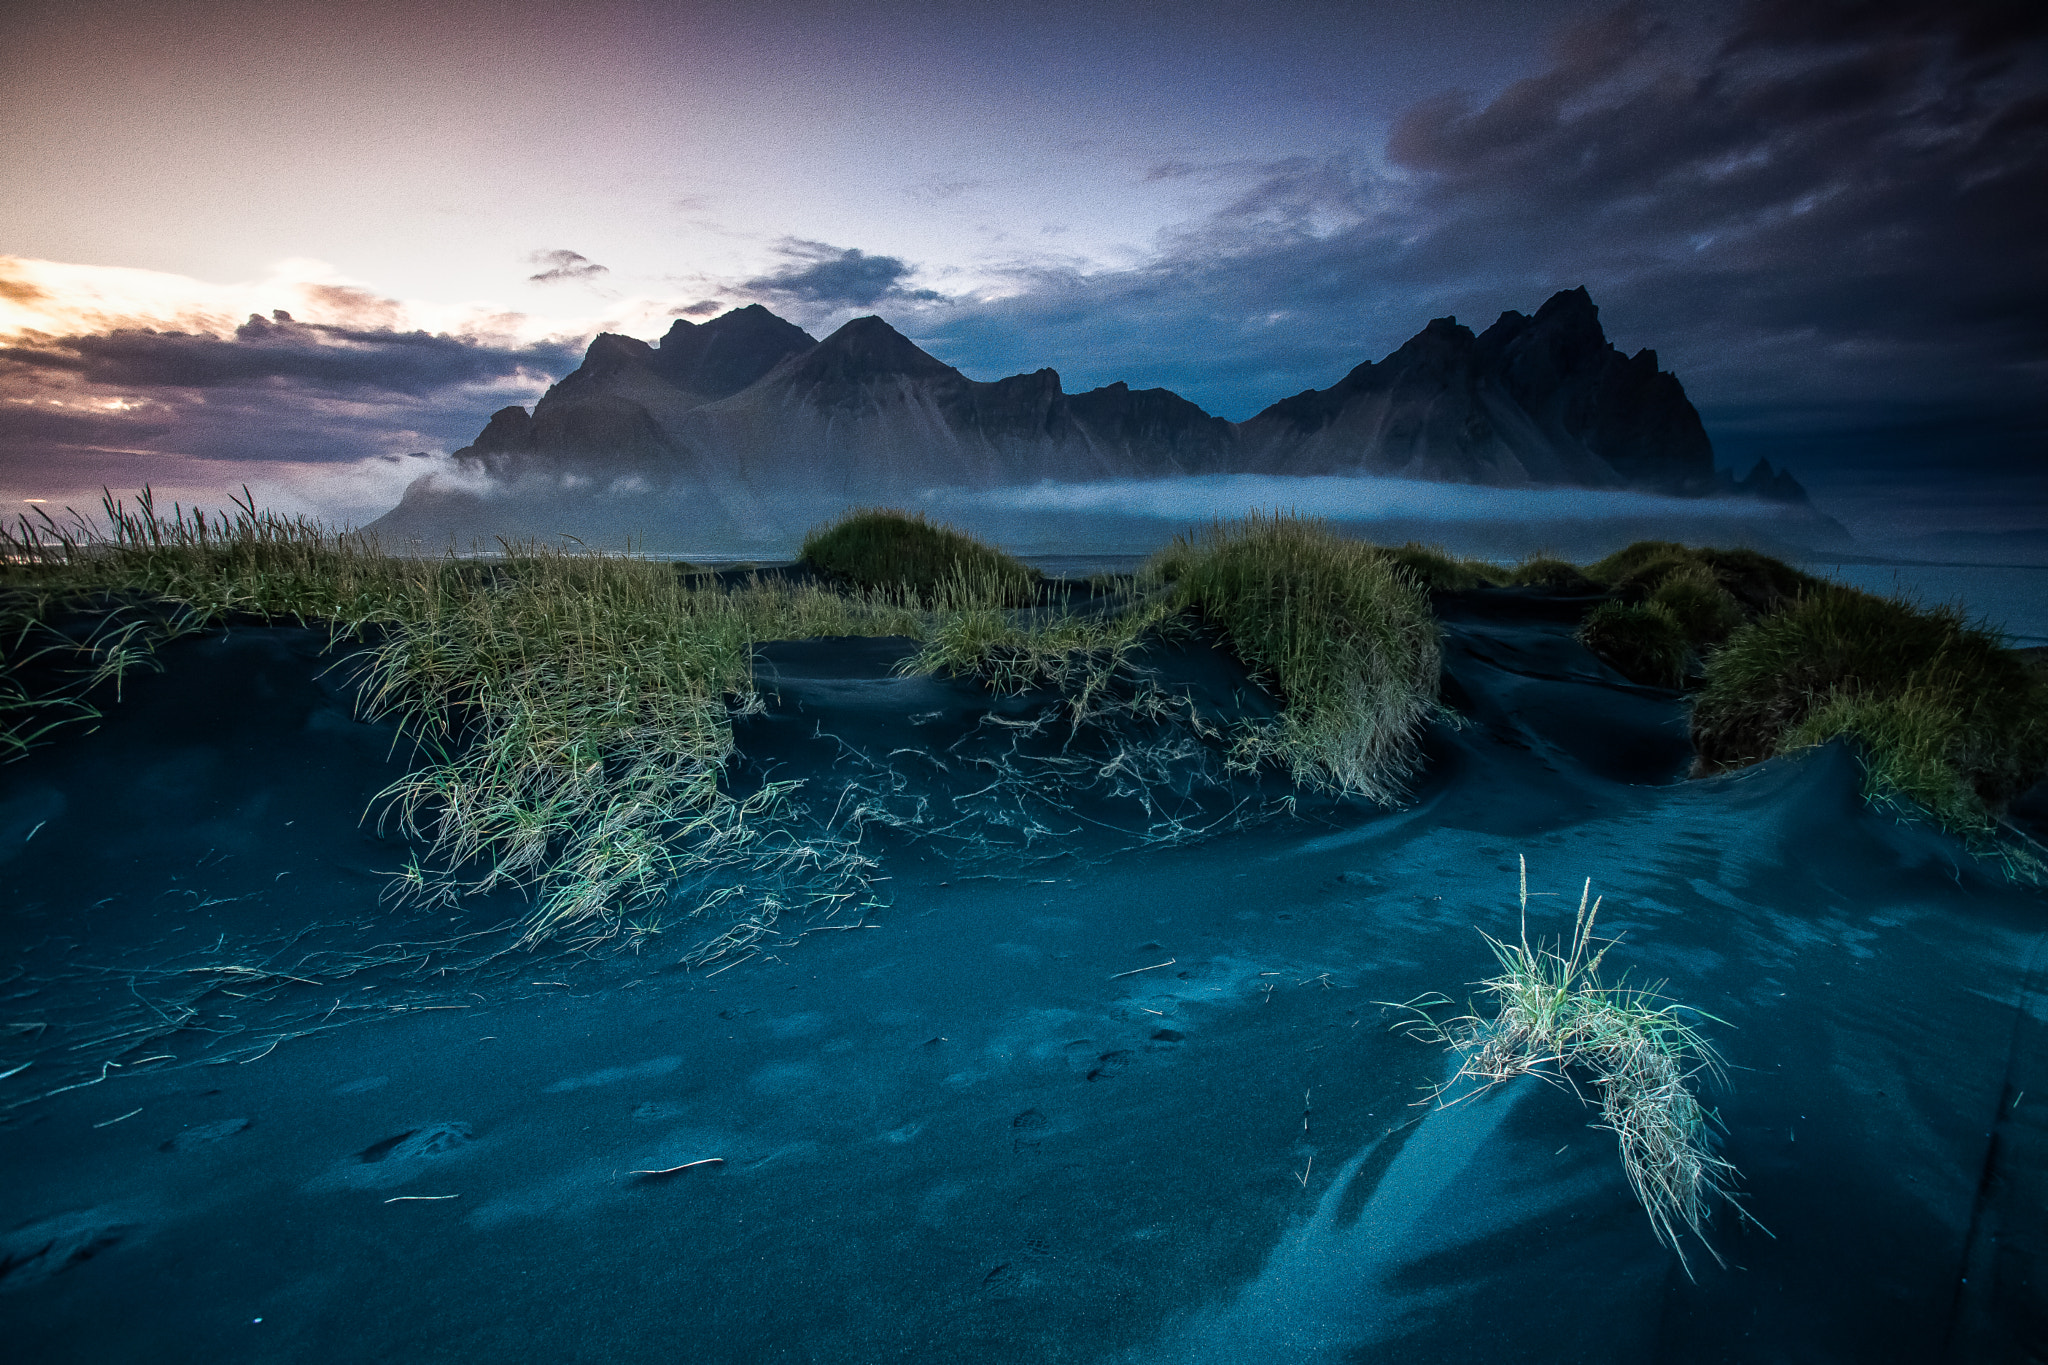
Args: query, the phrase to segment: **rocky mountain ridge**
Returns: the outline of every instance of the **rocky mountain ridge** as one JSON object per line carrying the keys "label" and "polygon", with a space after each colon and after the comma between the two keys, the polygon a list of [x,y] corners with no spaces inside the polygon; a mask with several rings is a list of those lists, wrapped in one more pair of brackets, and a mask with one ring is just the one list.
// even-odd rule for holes
{"label": "rocky mountain ridge", "polygon": [[1648,349],[1627,357],[1608,341],[1585,289],[1558,292],[1533,317],[1510,311],[1481,333],[1440,318],[1383,360],[1361,364],[1331,387],[1287,397],[1242,423],[1227,422],[1166,389],[1131,390],[1124,382],[1069,395],[1053,369],[977,382],[923,350],[877,316],[853,319],[821,342],[757,304],[700,324],[678,319],[657,343],[601,333],[578,369],[553,386],[532,409],[503,408],[455,459],[456,475],[424,475],[372,529],[389,536],[440,540],[491,521],[490,534],[553,534],[540,523],[610,523],[658,498],[668,520],[754,539],[785,533],[793,515],[808,526],[822,505],[915,500],[922,491],[1222,474],[1379,476],[1503,487],[1630,489],[1689,498],[1732,495],[1803,504],[1806,495],[1789,476],[1762,465],[1741,483],[1714,469],[1711,443],[1681,384]]}

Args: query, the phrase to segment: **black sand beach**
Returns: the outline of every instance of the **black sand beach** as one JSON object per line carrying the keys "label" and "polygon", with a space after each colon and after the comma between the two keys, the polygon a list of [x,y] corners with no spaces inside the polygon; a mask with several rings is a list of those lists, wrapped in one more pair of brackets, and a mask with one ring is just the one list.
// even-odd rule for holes
{"label": "black sand beach", "polygon": [[[854,776],[924,832],[868,826],[874,905],[783,925],[752,954],[685,971],[686,925],[616,954],[509,953],[475,966],[511,903],[399,912],[378,901],[405,848],[358,819],[395,771],[390,731],[354,720],[347,682],[315,631],[252,626],[173,643],[103,722],[0,770],[0,1072],[0,1338],[18,1362],[665,1360],[699,1362],[2034,1361],[2048,1353],[2048,1295],[2038,1280],[2048,1179],[2048,903],[1936,830],[1866,804],[1856,756],[1841,743],[1695,782],[1681,694],[1627,684],[1571,639],[1586,599],[1494,588],[1439,596],[1447,706],[1410,801],[1396,810],[1310,799],[1209,771],[1146,808],[1095,767],[1039,808],[987,788],[999,740],[1053,703],[892,672],[902,641],[826,641],[768,648],[758,669],[770,708],[738,729],[750,773],[801,779],[822,819]],[[1723,1021],[1702,1026],[1730,1065],[1717,1105],[1755,1227],[1723,1208],[1688,1270],[1654,1239],[1592,1106],[1531,1078],[1444,1109],[1425,1098],[1453,1069],[1443,1052],[1393,1031],[1398,1003],[1438,989],[1461,1000],[1493,965],[1481,933],[1515,936],[1518,858],[1529,863],[1532,936],[1565,934],[1587,877],[1620,944],[1608,963]],[[1220,706],[1258,704],[1240,671],[1196,640],[1159,665]]]}

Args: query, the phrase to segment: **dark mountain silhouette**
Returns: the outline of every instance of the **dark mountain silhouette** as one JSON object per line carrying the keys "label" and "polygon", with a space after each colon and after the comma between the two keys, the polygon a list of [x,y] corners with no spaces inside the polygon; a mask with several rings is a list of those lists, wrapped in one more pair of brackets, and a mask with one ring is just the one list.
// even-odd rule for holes
{"label": "dark mountain silhouette", "polygon": [[1437,319],[1382,362],[1361,364],[1336,385],[1278,402],[1239,427],[1242,467],[1295,474],[1361,473],[1463,483],[1633,488],[1685,496],[1735,492],[1732,482],[1715,477],[1710,439],[1677,378],[1659,370],[1654,350],[1626,356],[1608,342],[1589,296],[1582,288],[1557,293],[1532,318],[1510,310],[1477,337],[1453,318]]}
{"label": "dark mountain silhouette", "polygon": [[1713,469],[1711,444],[1679,381],[1647,349],[1628,357],[1608,343],[1585,289],[1557,293],[1532,317],[1509,311],[1481,334],[1440,318],[1384,360],[1360,365],[1332,387],[1285,398],[1242,424],[1228,422],[1165,389],[1133,390],[1121,383],[1069,396],[1051,368],[985,383],[967,378],[874,316],[852,320],[821,342],[756,304],[697,325],[679,319],[656,345],[609,333],[595,338],[581,366],[550,389],[530,414],[515,406],[496,413],[473,444],[456,453],[456,474],[424,476],[373,528],[383,535],[432,541],[488,535],[545,535],[654,519],[697,536],[730,531],[744,541],[784,539],[839,505],[913,499],[922,491],[1208,474],[1375,475],[1492,486],[1633,489],[1689,497],[1729,495],[1803,504],[1806,495],[1790,476],[1761,465],[1740,483]]}

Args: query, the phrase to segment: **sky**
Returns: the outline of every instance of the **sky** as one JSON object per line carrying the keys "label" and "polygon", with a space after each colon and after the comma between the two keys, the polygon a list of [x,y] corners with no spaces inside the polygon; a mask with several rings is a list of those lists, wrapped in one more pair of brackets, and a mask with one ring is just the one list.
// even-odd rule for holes
{"label": "sky", "polygon": [[1386,354],[1436,316],[1475,326],[1585,284],[1618,346],[1654,348],[1700,407],[1722,464],[1785,463],[1860,536],[2048,527],[2048,7],[2031,0],[1626,4],[1549,0],[1380,0],[1376,3],[546,3],[338,4],[114,1],[0,9],[0,508],[96,500],[101,485],[217,503],[245,483],[279,508],[360,523],[473,436],[496,407],[534,401],[601,329],[656,338],[671,322],[758,301],[816,334],[874,312],[974,379],[1054,366],[1071,393],[1111,382],[1167,387],[1233,420]]}

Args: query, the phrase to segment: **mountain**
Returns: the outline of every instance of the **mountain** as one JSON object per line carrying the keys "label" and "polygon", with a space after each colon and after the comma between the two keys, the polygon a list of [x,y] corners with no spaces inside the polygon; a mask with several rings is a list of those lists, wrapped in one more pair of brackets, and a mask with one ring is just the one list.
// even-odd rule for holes
{"label": "mountain", "polygon": [[1512,486],[1549,485],[1640,489],[1688,497],[1730,492],[1733,486],[1715,476],[1711,443],[1679,380],[1659,370],[1654,350],[1626,356],[1608,342],[1588,293],[1582,288],[1556,293],[1532,318],[1510,310],[1477,336],[1451,318],[1437,319],[1382,362],[1361,364],[1331,389],[1311,390],[1274,404],[1239,427],[1243,468],[1293,474],[1361,473],[1436,481]]}
{"label": "mountain", "polygon": [[970,380],[874,316],[852,320],[821,341],[756,304],[697,325],[679,318],[657,344],[600,333],[579,368],[552,387],[532,409],[501,409],[471,445],[455,453],[453,472],[422,476],[372,529],[386,538],[427,542],[566,534],[603,541],[659,526],[666,540],[776,545],[850,504],[916,501],[925,492],[1221,474],[1372,475],[1492,486],[1633,489],[1690,497],[1729,495],[1804,504],[1798,483],[1763,465],[1740,483],[1714,470],[1711,443],[1682,386],[1647,349],[1628,357],[1609,343],[1584,288],[1557,293],[1532,317],[1510,311],[1481,333],[1440,318],[1381,362],[1361,364],[1333,386],[1284,399],[1240,425],[1215,417],[1170,391],[1115,384],[1070,396],[1052,368],[990,382]]}

